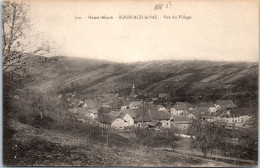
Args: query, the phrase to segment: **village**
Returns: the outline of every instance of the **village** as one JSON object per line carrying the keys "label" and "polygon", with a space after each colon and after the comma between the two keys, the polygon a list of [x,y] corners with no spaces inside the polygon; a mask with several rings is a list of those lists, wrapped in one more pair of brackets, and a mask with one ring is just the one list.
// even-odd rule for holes
{"label": "village", "polygon": [[130,127],[138,127],[159,130],[162,128],[170,128],[175,127],[183,133],[185,133],[194,119],[196,119],[202,122],[217,122],[223,124],[226,129],[249,129],[252,125],[253,116],[249,115],[246,110],[242,110],[237,107],[232,100],[218,100],[214,102],[200,102],[196,104],[191,104],[187,102],[177,102],[172,106],[159,104],[154,102],[162,102],[168,98],[169,94],[165,93],[161,93],[156,97],[152,97],[145,99],[138,98],[135,86],[133,83],[129,97],[122,97],[117,95],[113,97],[109,96],[101,100],[96,98],[85,100],[75,98],[75,94],[66,94],[66,100],[69,105],[69,112],[75,115],[75,117],[79,122],[86,123],[92,123],[104,128],[111,128],[115,130],[123,130]]}

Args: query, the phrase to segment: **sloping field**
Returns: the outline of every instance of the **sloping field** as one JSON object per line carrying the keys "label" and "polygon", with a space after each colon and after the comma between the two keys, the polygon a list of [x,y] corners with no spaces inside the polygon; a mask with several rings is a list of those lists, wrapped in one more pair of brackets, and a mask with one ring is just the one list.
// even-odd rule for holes
{"label": "sloping field", "polygon": [[209,162],[209,160],[195,158],[167,152],[157,149],[151,149],[133,145],[121,145],[120,147],[112,145],[109,145],[88,139],[87,132],[82,135],[77,136],[74,134],[58,132],[54,130],[47,130],[33,127],[16,121],[12,121],[11,124],[13,128],[17,132],[14,137],[16,145],[13,149],[16,154],[14,162],[16,166],[24,166],[22,165],[31,166],[165,166],[169,167],[190,166],[200,167],[201,166],[229,166],[231,165],[221,162]]}

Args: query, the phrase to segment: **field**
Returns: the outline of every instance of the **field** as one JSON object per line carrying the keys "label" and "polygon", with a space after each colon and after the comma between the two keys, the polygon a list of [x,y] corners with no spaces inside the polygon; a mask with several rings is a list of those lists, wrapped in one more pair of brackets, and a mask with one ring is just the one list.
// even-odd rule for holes
{"label": "field", "polygon": [[159,149],[147,148],[142,146],[138,146],[131,143],[124,143],[122,140],[120,144],[112,142],[102,143],[89,137],[88,132],[76,133],[72,131],[67,131],[61,132],[61,131],[38,128],[33,127],[26,124],[23,124],[13,120],[11,123],[13,129],[17,132],[13,138],[13,143],[12,152],[15,157],[5,163],[15,166],[93,166],[191,166],[232,166],[231,164],[205,159],[186,156],[164,151],[165,150]]}

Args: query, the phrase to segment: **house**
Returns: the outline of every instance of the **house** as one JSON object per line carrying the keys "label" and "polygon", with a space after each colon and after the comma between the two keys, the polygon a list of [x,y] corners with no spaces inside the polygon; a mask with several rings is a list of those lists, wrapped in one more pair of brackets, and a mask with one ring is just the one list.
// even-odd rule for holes
{"label": "house", "polygon": [[171,116],[180,115],[184,112],[181,110],[176,110],[175,108],[171,108],[170,110]]}
{"label": "house", "polygon": [[167,99],[169,96],[169,94],[167,93],[159,93],[158,97],[161,99]]}
{"label": "house", "polygon": [[170,128],[170,125],[171,117],[170,113],[163,111],[159,111],[155,109],[151,108],[152,109],[148,108],[149,109],[142,109],[135,110],[136,114],[136,117],[134,119],[136,128],[137,127],[148,127],[148,124],[152,121],[158,121],[160,122],[162,127],[169,128]]}
{"label": "house", "polygon": [[136,116],[134,119],[134,126],[137,127],[147,127],[147,124],[152,121],[152,119],[150,109],[146,109],[148,108],[144,109],[134,109]]}
{"label": "house", "polygon": [[136,114],[134,110],[130,109],[125,109],[127,110],[120,110],[119,112],[123,113],[127,113],[128,114],[134,119],[136,116]]}
{"label": "house", "polygon": [[105,113],[106,114],[103,114],[98,117],[98,121],[99,127],[105,128],[109,128],[110,127],[112,122],[116,120],[118,116],[117,115],[113,115]]}
{"label": "house", "polygon": [[195,118],[203,121],[212,122],[220,120],[219,116],[224,112],[220,110],[219,110],[215,112],[210,112],[209,108],[207,107],[196,107],[192,110],[192,114],[196,117]]}
{"label": "house", "polygon": [[206,108],[207,107],[209,112],[212,113],[216,112],[217,110],[217,109],[213,103],[211,102],[201,102],[197,104],[197,107],[205,107]]}
{"label": "house", "polygon": [[187,116],[191,119],[196,119],[196,117],[192,112],[188,112],[188,115]]}
{"label": "house", "polygon": [[205,114],[209,113],[209,108],[207,107],[196,107],[191,111],[197,119],[202,119]]}
{"label": "house", "polygon": [[237,107],[233,102],[232,100],[217,100],[215,103],[215,107],[218,109],[235,109]]}
{"label": "house", "polygon": [[74,114],[74,115],[78,122],[86,123],[87,120],[92,119],[94,118],[90,118],[86,109],[84,108],[74,108],[72,109],[68,109],[69,112],[73,114]]}
{"label": "house", "polygon": [[152,115],[152,119],[155,120],[160,121],[162,123],[162,127],[166,128],[170,128],[171,124],[171,118],[172,120],[171,115],[169,112],[165,111],[156,111],[158,112],[154,112]]}
{"label": "house", "polygon": [[128,109],[128,107],[123,105],[123,106],[120,107],[120,110],[124,110]]}
{"label": "house", "polygon": [[167,111],[167,109],[161,105],[157,105],[158,112],[159,111],[165,111],[163,112]]}
{"label": "house", "polygon": [[120,112],[119,111],[115,111],[113,110],[111,111],[107,114],[115,116],[119,116]]}
{"label": "house", "polygon": [[212,122],[221,121],[221,118],[219,116],[223,113],[220,111],[218,111],[214,113],[210,112],[205,112],[202,116],[202,120],[208,122]]}
{"label": "house", "polygon": [[87,115],[86,116],[93,119],[96,119],[98,115],[98,113],[97,109],[88,109],[87,111]]}
{"label": "house", "polygon": [[189,103],[185,102],[176,102],[176,103],[170,110],[172,116],[184,114],[191,110],[193,110],[193,106]]}
{"label": "house", "polygon": [[85,101],[82,107],[83,107],[87,108],[88,106],[86,102],[87,101]]}
{"label": "house", "polygon": [[122,104],[121,105],[120,110],[124,110],[129,109],[129,104],[130,106],[131,101],[124,99],[126,100],[122,100]]}
{"label": "house", "polygon": [[110,105],[107,103],[102,103],[101,106],[103,108],[110,108]]}
{"label": "house", "polygon": [[134,101],[129,104],[129,109],[138,109],[142,107],[143,105],[143,101]]}
{"label": "house", "polygon": [[123,102],[122,100],[117,99],[113,99],[113,101],[109,104],[111,108],[111,109],[116,110],[120,110],[122,106]]}
{"label": "house", "polygon": [[86,103],[85,102],[81,100],[80,102],[79,100],[78,107],[84,107],[82,106]]}
{"label": "house", "polygon": [[152,101],[155,101],[159,99],[157,98],[152,98],[151,97]]}
{"label": "house", "polygon": [[117,129],[122,129],[129,126],[133,126],[134,124],[134,119],[127,113],[123,112],[119,113],[113,112],[111,114],[111,112],[108,114],[103,114],[99,117],[98,122],[99,120],[99,126],[102,127],[107,128],[109,127]]}
{"label": "house", "polygon": [[160,121],[154,120],[152,121],[147,124],[148,128],[153,129],[157,129],[162,127],[162,123]]}
{"label": "house", "polygon": [[186,129],[191,125],[192,119],[191,119],[186,115],[178,115],[180,116],[175,116],[172,118],[173,124],[174,126],[180,129]]}
{"label": "house", "polygon": [[132,117],[127,113],[120,113],[120,115],[111,123],[111,127],[114,128],[119,129],[123,129],[125,127],[132,126],[134,125],[134,121]]}
{"label": "house", "polygon": [[221,119],[221,121],[222,121],[228,124],[234,124],[234,126],[237,126],[242,125],[247,122],[253,117],[249,115],[245,109],[231,109],[229,110],[224,110],[224,112],[220,115]]}
{"label": "house", "polygon": [[92,99],[87,99],[89,100],[85,100],[85,102],[83,106],[83,107],[94,108],[98,108],[98,104],[96,100]]}

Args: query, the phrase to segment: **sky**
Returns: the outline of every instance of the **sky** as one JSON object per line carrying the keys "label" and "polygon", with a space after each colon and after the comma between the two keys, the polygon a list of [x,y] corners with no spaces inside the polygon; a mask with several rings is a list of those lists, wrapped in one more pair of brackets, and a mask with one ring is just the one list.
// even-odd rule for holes
{"label": "sky", "polygon": [[[259,43],[259,8],[258,1],[250,0],[232,0],[226,1],[222,0],[206,1],[199,0],[193,1],[184,0],[174,1],[159,1],[164,5],[168,3],[172,5],[160,10],[154,10],[155,5],[159,2],[153,0],[147,1],[122,0],[98,1],[88,1],[78,0],[74,1],[66,0],[61,1],[49,0],[46,1],[34,0],[31,4],[30,16],[33,24],[33,30],[42,33],[44,37],[55,42],[53,46],[55,50],[54,54],[73,57],[79,57],[122,62],[130,62],[160,60],[192,60],[196,59],[201,60],[226,61],[243,61],[254,62],[258,61]],[[121,20],[117,19],[109,20],[93,20],[84,18],[90,16],[103,16],[101,15],[119,17],[119,15],[155,15],[162,18],[145,20]],[[173,16],[184,15],[192,17],[188,20],[184,19],[172,19],[168,20],[164,19],[163,15]],[[75,16],[82,17],[84,19],[75,20]]]}

